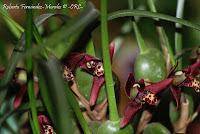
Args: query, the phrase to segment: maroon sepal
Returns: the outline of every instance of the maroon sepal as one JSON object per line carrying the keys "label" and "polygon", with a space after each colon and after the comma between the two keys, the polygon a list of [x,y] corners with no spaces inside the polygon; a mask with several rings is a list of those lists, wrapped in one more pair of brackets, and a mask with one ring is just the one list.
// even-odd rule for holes
{"label": "maroon sepal", "polygon": [[22,101],[27,90],[27,88],[26,84],[22,84],[24,85],[20,85],[20,90],[15,97],[13,103],[13,108],[16,109],[21,105]]}
{"label": "maroon sepal", "polygon": [[197,61],[197,62],[189,66],[187,66],[189,67],[183,70],[183,71],[187,73],[188,74],[192,74],[196,72],[199,67],[200,69],[200,61]]}
{"label": "maroon sepal", "polygon": [[175,99],[176,103],[177,110],[180,106],[180,102],[181,94],[181,89],[180,88],[175,86],[171,86],[170,89],[170,90],[172,94],[174,99]]}
{"label": "maroon sepal", "polygon": [[120,122],[120,127],[122,128],[126,126],[138,111],[139,110],[142,108],[142,104],[135,101],[136,100],[131,100],[128,104],[125,110],[122,118]]}
{"label": "maroon sepal", "polygon": [[91,106],[95,105],[97,99],[99,94],[99,92],[101,88],[104,83],[104,77],[102,76],[103,77],[98,77],[94,76],[93,78],[93,82],[91,90],[90,99],[89,103]]}
{"label": "maroon sepal", "polygon": [[64,60],[64,65],[68,67],[68,69],[69,67],[71,71],[72,69],[72,73],[76,68],[77,67],[78,67],[80,62],[83,60],[86,54],[82,53],[74,52],[75,53],[71,53],[68,57],[68,58]]}
{"label": "maroon sepal", "polygon": [[110,56],[110,60],[112,64],[113,58],[115,47],[115,43],[113,42],[111,42],[109,46]]}
{"label": "maroon sepal", "polygon": [[132,73],[130,73],[128,77],[128,79],[126,83],[125,89],[126,93],[126,94],[129,98],[130,96],[131,89],[135,83],[135,79]]}
{"label": "maroon sepal", "polygon": [[147,90],[154,94],[156,94],[160,92],[166,88],[172,83],[173,79],[174,78],[169,78],[164,80],[163,80],[159,82],[145,87],[145,90]]}
{"label": "maroon sepal", "polygon": [[43,134],[55,134],[53,127],[52,127],[50,122],[47,116],[46,116],[42,114],[40,115],[38,115],[38,120],[40,127],[40,133]]}

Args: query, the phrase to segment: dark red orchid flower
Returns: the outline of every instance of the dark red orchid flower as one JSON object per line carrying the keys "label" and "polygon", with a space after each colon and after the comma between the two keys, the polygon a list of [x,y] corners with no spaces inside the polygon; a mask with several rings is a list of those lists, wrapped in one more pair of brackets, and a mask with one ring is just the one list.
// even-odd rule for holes
{"label": "dark red orchid flower", "polygon": [[[14,109],[18,108],[21,104],[27,90],[26,85],[26,70],[22,68],[16,68],[15,71],[15,73],[13,77],[11,82],[18,85],[20,89],[18,93],[16,95],[14,99],[13,104]],[[4,69],[0,69],[0,78],[2,78],[5,71]]]}
{"label": "dark red orchid flower", "polygon": [[189,87],[193,89],[197,92],[200,92],[200,80],[199,82],[198,78],[200,75],[200,71],[198,70],[200,66],[200,61],[197,61],[197,62],[180,71],[175,71],[176,67],[177,67],[177,65],[173,68],[169,76],[170,77],[174,79],[173,82],[172,87],[171,85],[170,89],[174,98],[176,102],[177,108],[179,108],[180,104],[181,91],[181,87]]}
{"label": "dark red orchid flower", "polygon": [[[99,92],[101,88],[104,83],[104,71],[103,67],[102,60],[84,53],[73,53],[68,56],[67,60],[64,61],[64,78],[69,81],[71,81],[75,78],[74,77],[73,73],[77,67],[79,67],[83,70],[93,75],[93,83],[91,89],[90,99],[89,102],[91,106],[95,105]],[[114,43],[111,43],[110,46],[110,57],[112,63],[112,59],[114,52]]]}
{"label": "dark red orchid flower", "polygon": [[[120,127],[122,127],[122,128],[128,124],[129,122],[137,112],[139,110],[142,108],[143,104],[148,103],[146,104],[153,105],[157,105],[159,101],[158,100],[156,96],[156,94],[164,90],[172,83],[173,79],[171,78],[166,79],[161,81],[157,83],[146,86],[143,79],[137,82],[136,82],[132,73],[130,73],[125,87],[127,96],[130,98],[130,102],[128,104],[126,108],[122,120],[121,118]],[[136,96],[132,96],[131,92],[133,91],[135,91],[137,92]]]}
{"label": "dark red orchid flower", "polygon": [[38,119],[40,127],[40,133],[43,134],[56,134],[52,126],[51,125],[50,121],[49,121],[48,117],[42,114],[40,115],[38,115]]}

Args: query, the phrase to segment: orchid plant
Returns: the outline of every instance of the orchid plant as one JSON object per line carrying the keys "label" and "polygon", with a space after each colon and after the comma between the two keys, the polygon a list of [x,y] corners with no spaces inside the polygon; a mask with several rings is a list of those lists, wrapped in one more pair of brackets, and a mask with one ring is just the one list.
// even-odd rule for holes
{"label": "orchid plant", "polygon": [[[200,31],[200,26],[189,21],[183,19],[184,4],[184,0],[177,0],[177,9],[175,17],[159,13],[156,8],[156,1],[152,0],[147,0],[146,3],[131,0],[123,1],[118,3],[126,3],[128,9],[116,11],[108,14],[108,0],[100,0],[100,10],[97,9],[92,2],[82,0],[78,0],[78,4],[73,4],[69,7],[77,8],[77,5],[83,7],[77,13],[66,8],[57,13],[52,10],[44,11],[47,13],[43,14],[32,9],[26,9],[26,25],[23,27],[13,19],[8,10],[1,8],[7,3],[0,2],[0,16],[4,21],[6,25],[4,28],[9,29],[15,38],[14,42],[18,41],[11,52],[10,57],[5,53],[6,49],[1,46],[1,41],[4,38],[0,38],[0,133],[7,134],[7,130],[11,133],[56,134],[80,133],[91,134],[106,134],[110,133],[115,134],[138,134],[142,133],[146,134],[157,133],[165,134],[172,133],[189,133],[190,127],[194,121],[199,120],[199,108],[197,108],[200,89],[200,46],[185,49],[181,32],[183,25]],[[151,37],[157,31],[160,43],[159,47],[155,45],[148,45],[152,42],[143,37],[144,32],[141,32],[138,23],[149,25],[147,22],[143,23],[142,17],[146,17],[156,22],[154,27],[151,23]],[[110,28],[117,28],[108,24],[109,21],[118,22],[113,20],[124,17],[124,28],[117,37],[120,41],[116,39],[109,39],[111,33]],[[172,22],[175,26],[175,48],[171,43],[172,37],[168,36],[164,26],[162,26],[161,20]],[[119,57],[122,56],[121,51],[129,49],[129,45],[134,46],[134,53],[126,54],[125,60],[120,62],[125,63],[128,67],[117,70]],[[101,43],[101,50],[96,48],[100,48],[94,38],[100,37]],[[129,44],[127,38],[133,39],[133,30],[136,41]],[[63,0],[59,1],[66,6],[71,4],[70,1]],[[27,5],[34,5],[37,1],[27,0]],[[56,0],[45,0],[50,4],[56,3]],[[145,6],[145,11],[139,9]],[[187,54],[191,55],[188,57],[183,57]],[[130,56],[135,58],[130,61]],[[188,59],[190,64],[185,64]],[[153,111],[158,111],[157,116]],[[7,62],[5,57],[10,58]],[[161,113],[164,108],[165,112]],[[168,114],[170,119],[165,115]],[[7,120],[9,117],[12,121]]]}

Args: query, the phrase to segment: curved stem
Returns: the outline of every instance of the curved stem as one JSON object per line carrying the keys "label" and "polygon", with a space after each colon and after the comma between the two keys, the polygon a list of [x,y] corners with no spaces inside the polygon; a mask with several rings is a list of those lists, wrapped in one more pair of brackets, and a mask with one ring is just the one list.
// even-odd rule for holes
{"label": "curved stem", "polygon": [[[140,53],[143,53],[148,49],[144,41],[144,39],[143,39],[138,27],[134,19],[134,17],[132,17],[132,22],[135,34],[139,48],[140,49]],[[129,8],[131,10],[133,10],[133,0],[128,0]]]}
{"label": "curved stem", "polygon": [[200,25],[193,23],[189,21],[174,17],[169,15],[158,13],[151,12],[147,11],[139,10],[120,10],[113,12],[109,14],[108,19],[108,20],[112,20],[117,18],[126,17],[137,16],[141,17],[156,18],[163,20],[172,22],[181,24],[186,26],[197,30],[200,31]]}
{"label": "curved stem", "polygon": [[[180,52],[182,49],[182,32],[181,34],[180,30],[182,27],[182,25],[177,23],[176,24],[175,40],[175,49],[176,53]],[[184,6],[185,0],[178,0],[176,13],[176,17],[178,18],[182,18],[183,16]],[[179,59],[178,69],[181,69],[182,67],[182,61],[183,60]]]}
{"label": "curved stem", "polygon": [[116,100],[114,91],[113,80],[111,66],[110,56],[109,51],[109,44],[108,33],[107,16],[107,0],[101,0],[101,36],[102,46],[103,64],[105,72],[105,82],[107,93],[108,100],[109,106],[109,113],[110,119],[111,121],[115,121],[119,120],[119,117],[117,109]]}
{"label": "curved stem", "polygon": [[[158,35],[162,36],[160,38],[161,45],[162,48],[166,46],[167,50],[169,54],[170,59],[173,66],[175,65],[175,60],[174,56],[173,51],[170,45],[169,40],[163,27],[161,26],[156,26],[157,28],[158,33],[161,33]],[[147,0],[147,2],[151,12],[157,12],[154,1],[152,0]],[[159,21],[159,19],[157,19],[155,20]],[[165,46],[162,47],[162,45],[163,45]]]}

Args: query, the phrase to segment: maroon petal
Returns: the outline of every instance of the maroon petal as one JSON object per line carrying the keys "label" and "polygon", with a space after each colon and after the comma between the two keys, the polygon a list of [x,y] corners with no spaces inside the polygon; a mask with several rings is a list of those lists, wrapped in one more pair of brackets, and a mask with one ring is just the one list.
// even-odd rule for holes
{"label": "maroon petal", "polygon": [[200,92],[200,81],[192,76],[191,75],[187,77],[187,79],[180,85],[187,87],[193,88],[196,92]]}
{"label": "maroon petal", "polygon": [[169,78],[164,80],[163,80],[159,82],[145,87],[145,90],[148,90],[152,93],[156,94],[160,92],[166,88],[172,83],[173,79],[174,78]]}
{"label": "maroon petal", "polygon": [[140,86],[139,91],[143,91],[145,87],[145,83],[144,79],[142,79],[137,82]]}
{"label": "maroon petal", "polygon": [[38,121],[40,125],[46,125],[50,124],[50,122],[47,116],[46,116],[42,114],[40,115],[38,115]]}
{"label": "maroon petal", "polygon": [[[54,129],[50,126],[50,122],[47,116],[43,115],[38,115],[38,120],[40,127],[40,133],[42,134],[46,134],[44,133],[48,130],[47,129],[51,128],[52,130]],[[50,131],[51,131],[51,130],[50,129]]]}
{"label": "maroon petal", "polygon": [[187,68],[185,70],[187,73],[192,74],[199,68],[200,68],[200,61],[197,61],[197,62],[191,65]]}
{"label": "maroon petal", "polygon": [[177,87],[173,86],[172,85],[170,89],[173,96],[176,102],[176,105],[178,109],[180,106],[181,90],[181,89]]}
{"label": "maroon petal", "polygon": [[113,42],[111,42],[109,46],[110,52],[110,60],[112,64],[112,62],[115,48],[115,43]]}
{"label": "maroon petal", "polygon": [[142,108],[142,104],[141,103],[137,103],[135,100],[131,100],[133,101],[129,102],[125,110],[123,117],[120,122],[120,127],[122,128],[126,126],[134,116],[137,112],[139,110]]}
{"label": "maroon petal", "polygon": [[128,79],[126,83],[125,89],[127,96],[131,97],[130,96],[131,89],[135,83],[135,79],[133,75],[133,73],[130,73],[128,77]]}
{"label": "maroon petal", "polygon": [[84,59],[85,55],[84,53],[79,53],[75,52],[71,54],[67,57],[68,58],[64,60],[64,65],[68,67],[73,71],[75,70],[75,69],[83,59]]}
{"label": "maroon petal", "polygon": [[20,85],[20,90],[17,94],[14,99],[13,105],[14,109],[18,108],[21,104],[25,94],[27,90],[26,85],[27,84],[22,84],[24,85]]}
{"label": "maroon petal", "polygon": [[89,103],[90,103],[91,106],[95,105],[97,98],[99,94],[99,92],[101,88],[104,83],[104,77],[103,76],[101,77],[93,77],[93,82],[91,90],[90,99]]}
{"label": "maroon petal", "polygon": [[101,61],[101,60],[96,57],[88,55],[87,53],[84,58],[85,63],[86,62],[91,61],[96,61],[94,60]]}
{"label": "maroon petal", "polygon": [[5,70],[1,68],[0,69],[0,78],[2,78],[4,74]]}
{"label": "maroon petal", "polygon": [[[79,65],[80,68],[90,73],[93,73],[94,70],[96,65],[99,63],[97,62],[103,62],[101,60],[95,57],[89,55],[85,55],[84,58],[84,60],[83,58]],[[88,64],[88,63],[92,66],[89,68],[87,64]]]}

